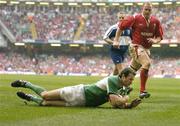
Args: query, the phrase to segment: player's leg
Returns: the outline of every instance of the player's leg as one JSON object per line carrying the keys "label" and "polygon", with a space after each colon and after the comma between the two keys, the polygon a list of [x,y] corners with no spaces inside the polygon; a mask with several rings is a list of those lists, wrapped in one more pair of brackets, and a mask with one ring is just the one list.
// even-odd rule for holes
{"label": "player's leg", "polygon": [[121,71],[123,70],[123,63],[119,63],[118,65],[117,63],[118,74],[122,72]]}
{"label": "player's leg", "polygon": [[[132,58],[131,62],[130,67],[134,72],[136,72],[141,68],[141,64],[136,61],[136,60]],[[127,94],[128,94],[134,89],[130,87],[128,90]]]}
{"label": "player's leg", "polygon": [[58,100],[52,101],[44,100],[41,105],[46,106],[66,106],[66,102],[62,100]]}
{"label": "player's leg", "polygon": [[116,63],[117,65],[119,62],[117,55],[117,54],[112,48],[110,51],[111,58],[114,64],[113,75],[118,75],[118,71]]}
{"label": "player's leg", "polygon": [[83,89],[82,86],[77,85],[75,86],[70,86],[66,87],[53,90],[47,91],[42,92],[41,95],[42,98],[47,101],[51,101],[62,100],[67,101],[70,99],[68,98],[73,98],[75,94],[76,95],[80,95],[78,93],[79,89],[81,92],[82,88],[84,91],[84,87]]}
{"label": "player's leg", "polygon": [[63,98],[61,98],[60,93],[60,89],[54,89],[56,90],[46,91],[45,91],[41,93],[41,97],[45,100],[49,100],[47,101],[53,100],[51,101],[56,100],[63,100]]}
{"label": "player's leg", "polygon": [[145,97],[146,98],[150,97],[150,95],[147,91],[146,93],[146,84],[148,77],[148,72],[150,67],[151,61],[147,51],[143,50],[145,51],[141,51],[138,57],[139,63],[142,65],[140,73],[140,77],[141,83],[140,81],[141,85],[140,92],[140,96],[138,97],[143,98]]}
{"label": "player's leg", "polygon": [[17,96],[21,98],[22,99],[23,99],[27,101],[32,101],[38,104],[38,105],[42,105],[41,104],[43,100],[42,98],[29,94],[27,94],[23,92],[19,92],[21,91],[17,92]]}
{"label": "player's leg", "polygon": [[138,58],[138,51],[137,53],[138,50],[137,49],[139,48],[132,46],[129,47],[129,52],[132,59],[131,60],[130,68],[135,72],[136,72],[140,69],[142,65],[139,63]]}
{"label": "player's leg", "polygon": [[124,59],[124,56],[120,54],[120,51],[119,53],[114,51],[111,52],[111,57],[113,62],[115,66],[114,65],[113,75],[117,75],[121,72],[123,68],[123,64],[122,63]]}
{"label": "player's leg", "polygon": [[118,75],[118,70],[116,65],[114,65],[113,74],[114,75]]}
{"label": "player's leg", "polygon": [[45,106],[65,106],[66,104],[66,102],[62,100],[57,100],[51,101],[53,100],[47,101],[49,100],[43,100],[42,98],[29,94],[27,94],[23,92],[17,92],[17,96],[21,98],[22,99],[26,100],[27,101],[32,101],[38,104],[38,105]]}
{"label": "player's leg", "polygon": [[151,55],[147,53],[150,53],[144,49],[140,47],[131,45],[129,48],[129,52],[132,58],[131,65],[130,64],[131,69],[133,69],[135,71],[140,70],[138,69],[142,68],[140,74],[140,82],[141,80],[140,89],[140,96],[138,97],[143,98],[145,98],[143,97],[147,98],[151,95],[145,91],[146,86],[146,82],[148,78],[148,72],[150,65],[150,60],[149,55]]}
{"label": "player's leg", "polygon": [[47,90],[44,89],[44,88],[33,84],[27,81],[21,80],[17,80],[11,83],[12,88],[13,87],[21,87],[28,88],[32,90],[37,94],[40,96],[41,96],[41,93]]}
{"label": "player's leg", "polygon": [[[136,47],[130,46],[129,47],[129,53],[132,59],[131,58],[131,63],[129,67],[135,72],[136,72],[141,68],[141,64],[137,61],[137,57],[138,57],[136,50],[137,52]],[[129,89],[127,93],[128,94],[134,89],[130,88]]]}
{"label": "player's leg", "polygon": [[113,71],[113,75],[118,75],[121,71],[123,69],[123,65],[120,63],[117,64],[116,63]]}

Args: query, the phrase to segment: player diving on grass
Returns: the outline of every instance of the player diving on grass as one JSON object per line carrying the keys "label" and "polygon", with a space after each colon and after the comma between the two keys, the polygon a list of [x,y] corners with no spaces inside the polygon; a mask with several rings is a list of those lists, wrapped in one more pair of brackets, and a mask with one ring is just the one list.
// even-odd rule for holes
{"label": "player diving on grass", "polygon": [[113,41],[116,34],[116,32],[118,28],[118,23],[122,21],[125,17],[125,14],[121,12],[120,11],[117,15],[119,22],[111,26],[106,32],[103,38],[103,40],[109,44],[110,46],[111,44],[110,48],[110,52],[111,58],[115,66],[114,65],[113,75],[118,75],[121,71],[123,68],[123,64],[122,64],[126,55],[128,49],[129,43],[130,40],[131,42],[131,29],[128,28],[124,30],[122,34],[121,33],[121,38],[119,42],[119,48],[117,48],[113,47]]}
{"label": "player diving on grass", "polygon": [[33,84],[29,82],[21,80],[17,80],[11,83],[12,88],[13,87],[21,87],[30,89],[35,92],[38,96],[27,94],[21,91],[17,92],[17,96],[28,101],[31,101],[36,103],[41,106],[79,106],[96,107],[101,105],[109,101],[112,106],[112,107],[116,108],[125,109],[129,109],[133,108],[137,106],[141,103],[141,99],[137,99],[133,100],[129,103],[129,96],[128,96],[131,91],[129,87],[134,79],[135,74],[130,68],[126,68],[122,70],[122,71],[119,75],[106,77],[97,82],[96,83],[87,85],[81,84],[74,86],[70,86],[53,90],[48,91],[45,89],[39,86]]}

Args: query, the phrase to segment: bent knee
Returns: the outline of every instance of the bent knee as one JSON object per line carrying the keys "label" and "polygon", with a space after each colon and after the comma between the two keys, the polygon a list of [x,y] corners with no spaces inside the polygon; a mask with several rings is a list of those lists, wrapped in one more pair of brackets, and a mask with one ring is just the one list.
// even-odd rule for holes
{"label": "bent knee", "polygon": [[48,93],[49,92],[45,91],[41,93],[41,97],[46,100],[48,100]]}
{"label": "bent knee", "polygon": [[40,104],[43,106],[50,106],[49,102],[45,100],[42,100],[44,101]]}
{"label": "bent knee", "polygon": [[142,64],[142,68],[149,70],[148,69],[150,68],[151,64],[150,62],[145,62],[147,63]]}

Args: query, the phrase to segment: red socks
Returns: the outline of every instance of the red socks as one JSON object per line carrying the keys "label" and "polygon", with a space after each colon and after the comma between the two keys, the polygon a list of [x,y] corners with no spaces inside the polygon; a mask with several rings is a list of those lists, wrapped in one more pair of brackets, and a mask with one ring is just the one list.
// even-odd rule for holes
{"label": "red socks", "polygon": [[142,69],[140,73],[140,84],[141,82],[140,92],[141,92],[145,91],[146,83],[146,82],[148,78],[148,70],[144,69]]}

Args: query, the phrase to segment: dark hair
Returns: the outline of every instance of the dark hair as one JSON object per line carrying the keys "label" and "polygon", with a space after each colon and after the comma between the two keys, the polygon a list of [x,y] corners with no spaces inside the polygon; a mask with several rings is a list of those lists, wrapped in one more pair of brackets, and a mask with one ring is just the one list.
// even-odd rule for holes
{"label": "dark hair", "polygon": [[137,75],[136,74],[132,69],[128,67],[129,68],[124,68],[119,75],[120,79],[122,76],[123,74],[126,78],[129,74]]}

